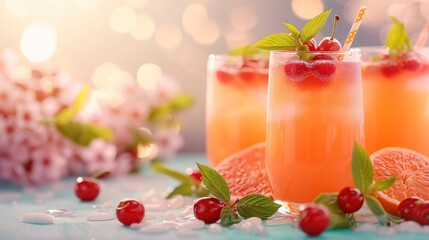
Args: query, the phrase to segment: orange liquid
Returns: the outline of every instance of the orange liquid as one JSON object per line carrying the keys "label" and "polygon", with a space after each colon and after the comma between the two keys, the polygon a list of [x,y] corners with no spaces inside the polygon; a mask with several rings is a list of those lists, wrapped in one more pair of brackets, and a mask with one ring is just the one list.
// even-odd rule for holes
{"label": "orange liquid", "polygon": [[270,179],[275,199],[292,203],[303,203],[310,202],[321,192],[338,192],[344,187],[353,185],[351,170],[351,158],[354,141],[363,143],[363,107],[360,65],[358,61],[342,61],[336,65],[336,74],[325,84],[320,85],[320,80],[312,76],[307,77],[304,81],[310,84],[297,85],[287,78],[283,69],[284,63],[275,63],[270,67],[269,94],[268,101],[266,166]]}
{"label": "orange liquid", "polygon": [[366,148],[369,154],[385,147],[401,147],[408,148],[423,154],[429,157],[429,144],[428,140],[429,134],[429,67],[427,66],[417,71],[410,71],[401,69],[398,73],[388,77],[383,74],[381,70],[381,66],[373,64],[362,67],[364,94],[365,120],[365,130]]}
{"label": "orange liquid", "polygon": [[209,61],[208,76],[206,118],[206,145],[207,153],[210,164],[214,167],[227,157],[236,152],[244,149],[254,144],[265,141],[266,131],[265,132],[266,120],[266,104],[268,80],[268,76],[267,69],[254,69],[254,72],[240,73],[239,68],[233,69],[222,76],[216,73],[220,70],[218,66],[211,66]]}

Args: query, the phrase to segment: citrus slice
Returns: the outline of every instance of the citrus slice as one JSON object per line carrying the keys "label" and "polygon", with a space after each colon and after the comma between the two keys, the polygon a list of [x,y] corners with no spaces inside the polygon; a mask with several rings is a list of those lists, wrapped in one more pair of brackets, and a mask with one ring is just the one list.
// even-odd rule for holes
{"label": "citrus slice", "polygon": [[258,143],[236,153],[223,160],[216,168],[216,169],[225,179],[229,187],[232,199],[242,198],[247,195],[256,193],[271,197],[272,193],[271,186],[269,181],[268,174],[265,168],[265,143]]}
{"label": "citrus slice", "polygon": [[384,148],[370,155],[372,161],[374,170],[374,179],[376,182],[394,177],[396,177],[395,183],[390,187],[383,191],[377,193],[377,197],[383,207],[387,212],[398,216],[398,206],[401,201],[409,197],[415,196],[425,200],[429,200],[429,160],[426,156],[408,149],[396,147],[394,148]]}

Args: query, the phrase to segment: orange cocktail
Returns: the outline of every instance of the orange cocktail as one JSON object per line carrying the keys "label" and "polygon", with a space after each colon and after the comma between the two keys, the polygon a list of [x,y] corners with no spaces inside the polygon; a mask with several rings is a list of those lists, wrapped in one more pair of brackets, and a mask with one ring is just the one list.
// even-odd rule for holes
{"label": "orange cocktail", "polygon": [[364,94],[365,122],[366,148],[369,154],[385,147],[401,147],[408,148],[423,154],[429,157],[429,58],[429,49],[418,50],[414,53],[405,53],[395,59],[389,57],[387,49],[381,47],[375,48],[362,48],[362,73]]}
{"label": "orange cocktail", "polygon": [[266,105],[268,78],[268,57],[250,58],[244,58],[240,56],[233,56],[211,55],[208,61],[206,109],[206,145],[209,162],[213,166],[218,165],[223,159],[236,152],[257,143],[265,141],[266,133],[265,129],[266,113]]}
{"label": "orange cocktail", "polygon": [[273,191],[274,199],[286,202],[290,208],[292,203],[302,203],[311,202],[320,192],[337,192],[345,186],[353,186],[351,171],[351,158],[354,142],[363,143],[363,104],[361,76],[360,55],[359,51],[355,50],[348,52],[341,61],[337,60],[340,54],[327,52],[311,52],[316,60],[306,62],[298,58],[296,52],[280,51],[272,51],[270,57],[269,80],[269,89],[267,111],[266,165]]}

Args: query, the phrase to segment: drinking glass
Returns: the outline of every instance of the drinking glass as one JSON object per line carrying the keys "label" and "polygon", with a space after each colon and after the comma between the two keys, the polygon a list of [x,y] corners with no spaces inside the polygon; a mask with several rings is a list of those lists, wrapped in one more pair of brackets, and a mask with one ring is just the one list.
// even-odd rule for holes
{"label": "drinking glass", "polygon": [[236,152],[257,143],[265,141],[266,131],[265,132],[267,90],[268,82],[268,56],[256,56],[250,57],[219,55],[210,55],[208,60],[207,71],[206,124],[206,146],[208,158],[210,163],[213,167],[219,164],[223,159]]}
{"label": "drinking glass", "polygon": [[[317,195],[323,192],[337,192],[346,186],[354,186],[351,171],[351,158],[355,140],[362,145],[364,140],[364,121],[360,54],[359,50],[352,49],[346,53],[322,52],[311,52],[313,61],[306,62],[299,59],[297,52],[285,51],[271,51],[270,56],[267,116],[266,154],[266,165],[273,192],[274,199],[282,203],[286,211],[292,213],[299,212],[303,207],[303,203],[311,202]],[[302,55],[307,53],[298,53]]]}

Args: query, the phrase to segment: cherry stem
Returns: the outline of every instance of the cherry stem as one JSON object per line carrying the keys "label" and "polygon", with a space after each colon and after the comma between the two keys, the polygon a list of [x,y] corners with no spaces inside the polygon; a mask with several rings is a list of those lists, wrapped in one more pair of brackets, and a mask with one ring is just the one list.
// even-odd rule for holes
{"label": "cherry stem", "polygon": [[109,171],[103,170],[99,170],[97,171],[88,177],[93,178],[95,178],[96,179],[105,174],[110,173]]}
{"label": "cherry stem", "polygon": [[337,23],[340,19],[341,18],[337,15],[335,15],[334,20],[334,22],[333,31],[332,31],[330,40],[332,41],[334,38],[335,33],[336,29]]}

